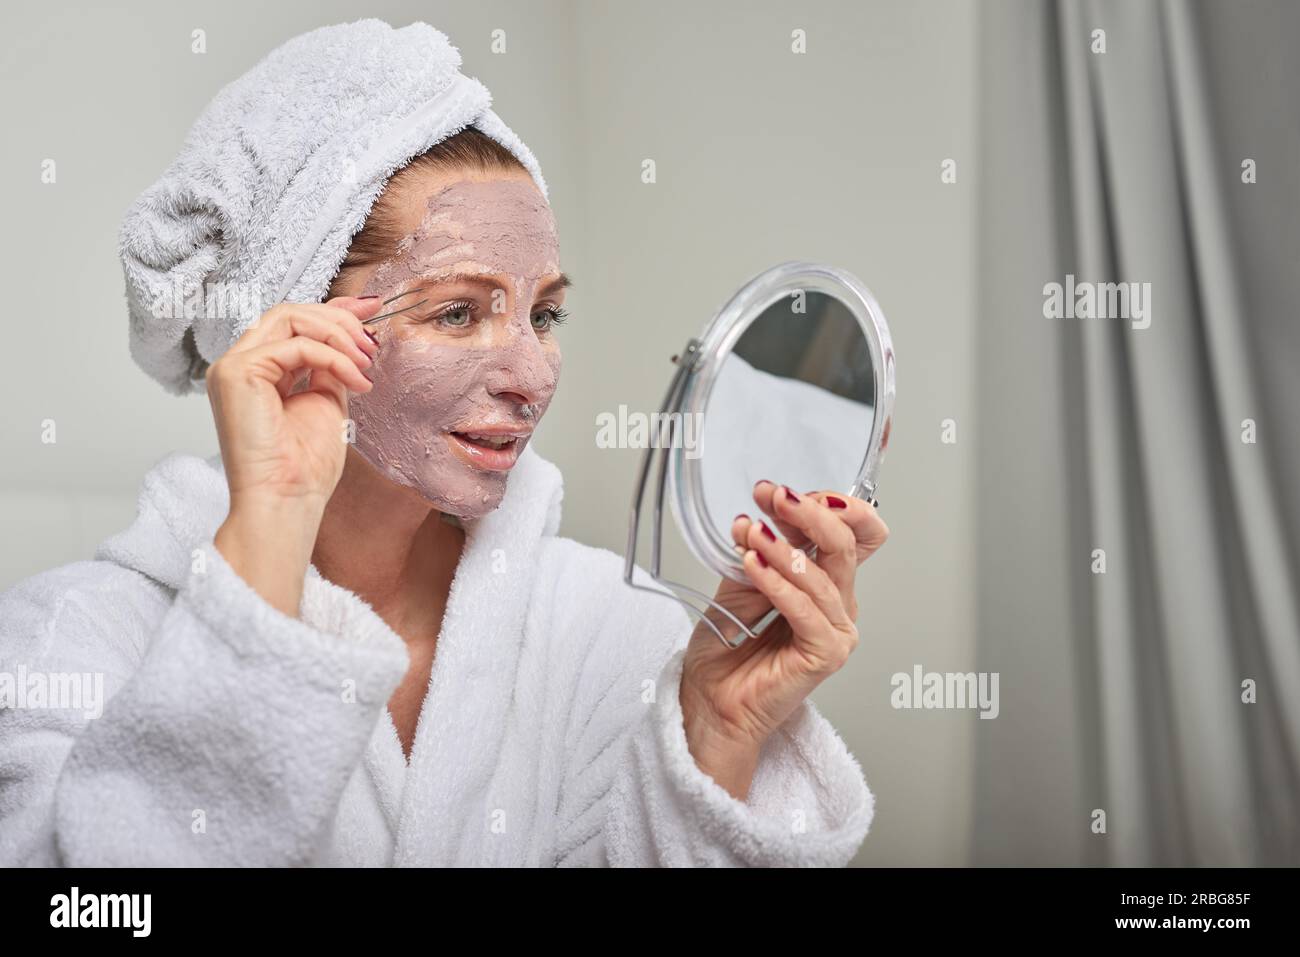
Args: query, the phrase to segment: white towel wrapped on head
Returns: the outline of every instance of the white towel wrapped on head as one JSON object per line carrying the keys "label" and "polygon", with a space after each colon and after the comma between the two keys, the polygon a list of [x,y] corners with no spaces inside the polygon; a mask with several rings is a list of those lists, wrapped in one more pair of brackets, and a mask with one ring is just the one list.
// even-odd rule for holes
{"label": "white towel wrapped on head", "polygon": [[375,18],[316,29],[287,41],[217,94],[192,127],[176,160],[129,208],[118,236],[130,317],[130,349],[135,362],[173,394],[203,390],[202,373],[267,309],[279,301],[320,302],[375,201],[394,172],[437,143],[472,125],[510,150],[530,173],[545,197],[548,191],[534,154],[490,107],[491,95],[483,83],[460,74],[461,55],[444,34],[424,22],[397,28]]}

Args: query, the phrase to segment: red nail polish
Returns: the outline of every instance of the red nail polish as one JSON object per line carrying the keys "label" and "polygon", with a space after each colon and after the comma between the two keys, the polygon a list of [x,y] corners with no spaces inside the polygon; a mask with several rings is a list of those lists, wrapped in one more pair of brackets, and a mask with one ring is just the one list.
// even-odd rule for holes
{"label": "red nail polish", "polygon": [[827,505],[832,508],[839,509],[848,507],[845,501],[835,496],[827,496],[826,501]]}
{"label": "red nail polish", "polygon": [[770,540],[775,541],[776,537],[769,527],[761,520],[759,523],[762,533]]}
{"label": "red nail polish", "polygon": [[761,567],[765,568],[769,567],[769,563],[762,554],[761,552],[755,551],[755,556]]}
{"label": "red nail polish", "polygon": [[799,498],[788,486],[783,486],[785,492],[792,502],[797,503],[801,502]]}

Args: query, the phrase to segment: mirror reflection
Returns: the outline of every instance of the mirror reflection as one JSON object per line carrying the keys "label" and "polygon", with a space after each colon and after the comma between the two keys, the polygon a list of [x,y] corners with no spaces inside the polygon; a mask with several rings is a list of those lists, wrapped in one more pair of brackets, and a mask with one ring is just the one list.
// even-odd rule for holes
{"label": "mirror reflection", "polygon": [[755,514],[752,487],[762,479],[780,482],[799,492],[824,489],[849,490],[864,462],[874,420],[875,381],[869,346],[861,325],[843,302],[822,292],[801,292],[773,301],[743,333],[723,363],[705,405],[698,450],[702,490],[710,525],[729,543],[731,523],[737,514]]}

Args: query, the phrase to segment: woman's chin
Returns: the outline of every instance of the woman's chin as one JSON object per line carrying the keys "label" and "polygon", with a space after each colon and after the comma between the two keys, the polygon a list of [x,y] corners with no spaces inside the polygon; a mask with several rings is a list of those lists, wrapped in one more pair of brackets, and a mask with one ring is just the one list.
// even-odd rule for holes
{"label": "woman's chin", "polygon": [[[483,469],[453,454],[439,456],[437,461],[413,463],[406,467],[358,444],[355,448],[364,460],[378,473],[407,495],[413,497],[443,513],[467,520],[480,518],[496,510],[504,498],[509,474],[508,470],[491,470]],[[451,438],[444,436],[443,440],[451,445]]]}
{"label": "woman's chin", "polygon": [[445,463],[452,468],[441,467],[436,474],[422,475],[414,490],[438,511],[466,520],[481,518],[496,510],[504,498],[508,476],[507,472],[484,472],[459,463]]}

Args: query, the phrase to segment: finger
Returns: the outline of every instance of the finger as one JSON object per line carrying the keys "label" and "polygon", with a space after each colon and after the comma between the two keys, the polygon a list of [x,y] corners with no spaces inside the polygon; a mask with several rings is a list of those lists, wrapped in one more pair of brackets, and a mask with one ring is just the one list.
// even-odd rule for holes
{"label": "finger", "polygon": [[865,500],[835,491],[817,491],[804,494],[803,498],[816,500],[825,506],[851,529],[856,540],[857,560],[860,563],[877,551],[887,540],[890,534],[888,526],[880,516],[878,509]]}
{"label": "finger", "polygon": [[736,516],[733,520],[731,531],[734,545],[742,555],[749,548],[746,544],[748,529],[753,520],[746,514],[743,513]]}
{"label": "finger", "polygon": [[759,525],[759,521],[746,514],[741,513],[733,521],[732,528],[733,546],[736,552],[743,558],[744,553],[749,550],[749,528]]}
{"label": "finger", "polygon": [[290,373],[286,372],[277,385],[277,389],[283,401],[308,392],[314,392],[327,395],[338,403],[341,409],[346,409],[347,388],[337,377],[323,369],[305,369]]}
{"label": "finger", "polygon": [[[286,338],[293,336],[305,336],[331,346],[352,357],[363,370],[374,363],[373,355],[378,349],[363,332],[359,330],[360,324],[353,314],[343,309],[325,307],[318,311],[301,312],[289,315],[285,324]],[[356,326],[358,331],[354,332],[349,326],[349,322]],[[365,343],[364,349],[357,339]]]}
{"label": "finger", "polygon": [[310,381],[307,388],[302,393],[313,392],[326,395],[333,400],[340,409],[346,413],[347,408],[348,392],[346,385],[335,375],[328,370],[312,370],[309,374]]}
{"label": "finger", "polygon": [[[351,297],[338,297],[323,305],[304,305],[299,309],[286,309],[277,318],[274,330],[265,330],[261,342],[270,341],[295,335],[305,335],[341,349],[353,357],[363,369],[375,362],[379,348],[377,339],[365,329],[358,316],[375,311],[375,302]],[[304,381],[307,377],[303,369],[285,373],[276,387],[282,399],[300,391],[315,391]],[[340,303],[348,307],[342,308],[331,303]],[[256,342],[251,336],[248,341]]]}
{"label": "finger", "polygon": [[294,372],[285,372],[277,384],[276,388],[282,400],[288,398],[289,395],[293,393],[301,377],[300,373]]}
{"label": "finger", "polygon": [[277,390],[283,400],[290,396],[309,389],[311,379],[311,369],[298,369],[291,371],[286,371],[277,384]]}
{"label": "finger", "polygon": [[834,512],[812,497],[799,496],[782,485],[773,495],[773,506],[785,523],[797,527],[817,551],[815,563],[823,569],[839,590],[844,606],[852,613],[857,608],[854,588],[858,562],[856,538],[852,529]]}
{"label": "finger", "polygon": [[796,587],[769,563],[765,565],[757,549],[747,551],[743,561],[746,572],[757,589],[765,595],[790,626],[799,648],[809,660],[811,671],[829,673],[840,666],[847,654],[833,627],[808,593]]}
{"label": "finger", "polygon": [[[730,616],[734,616],[748,628],[750,633],[771,609],[771,604],[763,593],[754,587],[752,582],[727,579],[719,586],[714,599],[721,607],[708,606],[703,610],[706,617],[722,631],[724,640],[730,643],[742,629]],[[757,634],[761,637],[769,632],[765,630]],[[725,609],[730,615],[724,613],[721,609]],[[743,561],[743,553],[738,557]]]}
{"label": "finger", "polygon": [[378,352],[378,339],[368,333],[360,319],[374,314],[378,307],[378,300],[363,300],[348,297],[332,300],[327,304],[282,303],[271,308],[254,322],[227,351],[235,353],[251,349],[268,342],[290,338],[302,333],[325,342],[322,330],[332,328],[339,330],[357,349],[372,358]]}
{"label": "finger", "polygon": [[750,526],[747,543],[750,549],[759,553],[767,564],[785,578],[791,585],[807,594],[827,621],[839,626],[853,623],[848,613],[840,589],[823,568],[813,562],[807,561],[803,552],[792,547],[789,542],[776,537],[773,531],[761,521]]}
{"label": "finger", "polygon": [[266,343],[241,353],[236,359],[278,387],[286,372],[301,378],[297,374],[301,369],[322,370],[330,372],[341,382],[354,392],[368,392],[374,384],[365,376],[353,358],[337,349],[306,336],[294,336],[293,338]]}
{"label": "finger", "polygon": [[808,543],[802,532],[798,528],[788,525],[773,508],[773,498],[779,486],[769,480],[764,479],[755,484],[753,492],[754,501],[767,516],[780,534],[797,547],[806,547]]}
{"label": "finger", "polygon": [[[748,531],[754,521],[747,515],[739,514],[733,520],[732,528],[733,548],[741,561],[748,550]],[[760,610],[763,615],[772,608],[761,593],[751,590],[751,594],[757,600],[752,606],[747,606],[746,611],[752,613]]]}
{"label": "finger", "polygon": [[364,349],[373,346],[372,356],[379,349],[377,331],[384,323],[376,325],[367,325],[362,321],[378,315],[383,306],[378,295],[365,298],[350,297],[336,297],[323,304],[323,309],[336,310],[340,313],[336,318],[341,321]]}

